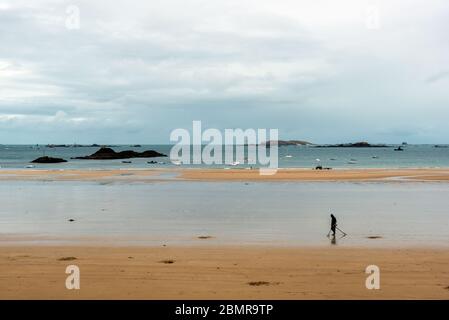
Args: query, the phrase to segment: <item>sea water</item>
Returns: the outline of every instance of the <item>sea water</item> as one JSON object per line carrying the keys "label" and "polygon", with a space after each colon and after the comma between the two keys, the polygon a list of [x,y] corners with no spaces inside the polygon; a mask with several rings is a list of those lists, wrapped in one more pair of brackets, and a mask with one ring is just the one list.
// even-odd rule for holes
{"label": "sea water", "polygon": [[[339,168],[428,168],[449,167],[449,146],[437,147],[433,145],[406,145],[403,151],[396,151],[394,146],[383,148],[320,148],[312,146],[285,146],[279,147],[279,168],[299,167],[310,168],[319,164],[326,167]],[[0,145],[0,167],[8,169],[22,169],[29,165],[31,161],[43,155],[67,159],[68,163],[51,164],[34,164],[35,168],[50,169],[106,169],[129,168],[165,168],[174,166],[168,157],[145,159],[139,158],[131,159],[131,163],[122,163],[122,160],[75,160],[70,158],[89,155],[97,151],[100,147],[61,147],[49,148],[45,146],[29,145]],[[111,147],[116,151],[133,150],[140,152],[146,150],[155,150],[169,156],[172,145],[144,145],[137,147],[120,145]],[[208,167],[223,168],[229,166],[224,164],[208,166],[202,164],[198,165],[185,165],[181,167]],[[246,167],[251,166],[243,163],[237,167]],[[148,161],[156,161],[156,164],[149,164]]]}

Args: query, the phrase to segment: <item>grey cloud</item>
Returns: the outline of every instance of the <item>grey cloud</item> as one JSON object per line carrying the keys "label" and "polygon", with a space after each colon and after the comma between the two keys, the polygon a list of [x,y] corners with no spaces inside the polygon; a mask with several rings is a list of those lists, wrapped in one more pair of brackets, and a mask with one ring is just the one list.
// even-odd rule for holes
{"label": "grey cloud", "polygon": [[[141,142],[167,142],[169,131],[179,126],[188,127],[194,119],[216,127],[278,127],[283,137],[325,142],[340,142],[355,136],[367,139],[381,139],[388,143],[414,136],[419,143],[427,139],[439,140],[441,134],[449,134],[439,119],[449,115],[447,109],[448,97],[443,88],[422,83],[425,78],[432,83],[447,77],[447,71],[428,78],[429,71],[444,63],[448,47],[428,36],[440,22],[419,18],[412,9],[408,16],[387,16],[384,29],[373,31],[363,29],[358,18],[354,21],[325,19],[319,15],[307,14],[306,2],[290,1],[280,4],[275,1],[218,1],[211,2],[171,0],[163,3],[152,1],[119,1],[114,5],[106,0],[89,1],[34,1],[30,4],[25,1],[10,1],[12,8],[0,11],[0,111],[2,142],[7,143],[20,133],[21,140],[47,138],[52,131],[59,131],[58,139],[72,141],[110,139],[107,143],[137,139]],[[78,5],[81,13],[81,29],[69,31],[64,27],[65,9],[68,4]],[[430,1],[425,15],[447,9],[440,1]],[[407,26],[418,20],[420,33],[412,34]],[[408,6],[418,8],[418,2],[413,1]],[[347,10],[355,4],[347,0]],[[407,126],[407,122],[417,123],[414,127]],[[403,19],[395,24],[395,18]]]}
{"label": "grey cloud", "polygon": [[449,71],[441,71],[443,72],[439,72],[431,76],[425,80],[429,83],[432,83],[445,79],[449,78]]}

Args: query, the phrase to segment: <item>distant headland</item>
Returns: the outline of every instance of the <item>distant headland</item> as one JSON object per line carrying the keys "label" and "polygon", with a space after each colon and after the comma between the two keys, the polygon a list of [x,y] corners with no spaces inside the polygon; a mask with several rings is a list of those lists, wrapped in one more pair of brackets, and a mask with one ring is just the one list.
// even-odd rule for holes
{"label": "distant headland", "polygon": [[[278,140],[277,143],[278,146],[288,146],[292,145],[297,146],[314,145],[310,142],[301,140]],[[276,144],[276,141],[274,141],[270,140],[265,143],[267,147]]]}

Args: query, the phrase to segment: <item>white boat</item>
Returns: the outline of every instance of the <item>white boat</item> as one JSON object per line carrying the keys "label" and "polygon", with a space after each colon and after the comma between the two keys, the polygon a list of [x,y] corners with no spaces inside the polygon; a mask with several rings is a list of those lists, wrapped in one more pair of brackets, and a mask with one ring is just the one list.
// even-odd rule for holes
{"label": "white boat", "polygon": [[35,166],[33,165],[28,165],[24,168],[35,168]]}
{"label": "white boat", "polygon": [[241,163],[238,161],[236,161],[230,164],[232,166],[237,166]]}
{"label": "white boat", "polygon": [[287,155],[284,157],[288,158],[292,158],[292,155]]}
{"label": "white boat", "polygon": [[182,164],[181,161],[177,160],[170,161],[173,162],[171,163],[177,166],[180,166]]}

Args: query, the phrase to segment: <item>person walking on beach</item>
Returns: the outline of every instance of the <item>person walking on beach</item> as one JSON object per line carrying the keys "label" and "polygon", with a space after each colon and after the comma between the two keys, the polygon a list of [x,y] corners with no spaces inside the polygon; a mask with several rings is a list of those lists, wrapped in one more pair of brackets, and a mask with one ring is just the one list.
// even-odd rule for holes
{"label": "person walking on beach", "polygon": [[331,216],[331,231],[333,232],[333,236],[335,237],[337,224],[337,220],[333,214],[329,215]]}

